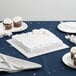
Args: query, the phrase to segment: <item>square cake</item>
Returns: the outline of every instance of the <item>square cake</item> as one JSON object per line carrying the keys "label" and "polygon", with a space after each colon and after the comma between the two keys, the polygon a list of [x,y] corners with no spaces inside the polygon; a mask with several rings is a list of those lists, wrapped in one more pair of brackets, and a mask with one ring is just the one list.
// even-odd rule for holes
{"label": "square cake", "polygon": [[22,48],[28,52],[34,52],[43,51],[50,50],[50,47],[52,49],[57,47],[61,47],[62,45],[60,44],[64,43],[55,35],[48,30],[43,28],[39,29],[34,29],[32,32],[24,33],[17,35],[19,34],[12,36],[12,39],[14,43]]}

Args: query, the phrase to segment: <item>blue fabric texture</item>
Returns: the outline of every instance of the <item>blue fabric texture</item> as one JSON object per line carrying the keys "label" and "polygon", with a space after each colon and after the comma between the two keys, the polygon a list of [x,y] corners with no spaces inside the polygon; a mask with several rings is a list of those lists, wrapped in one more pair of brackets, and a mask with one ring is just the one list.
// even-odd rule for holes
{"label": "blue fabric texture", "polygon": [[13,35],[18,34],[25,32],[25,33],[28,32],[32,31],[34,29],[45,28],[49,30],[59,37],[64,43],[70,46],[70,48],[61,50],[56,52],[51,53],[43,55],[28,59],[29,58],[27,58],[18,51],[16,49],[6,42],[6,40],[12,38],[10,37],[6,37],[0,38],[0,53],[1,53],[12,56],[23,59],[31,61],[38,63],[42,65],[42,68],[41,69],[31,70],[25,70],[20,72],[14,73],[8,74],[10,73],[0,72],[0,76],[68,76],[66,75],[71,76],[76,76],[76,70],[68,67],[62,62],[62,57],[65,53],[69,52],[71,47],[74,46],[76,46],[67,40],[65,38],[66,33],[62,32],[57,29],[57,25],[61,22],[59,21],[23,21],[25,22],[29,25],[28,26],[27,30],[20,32],[13,33]]}

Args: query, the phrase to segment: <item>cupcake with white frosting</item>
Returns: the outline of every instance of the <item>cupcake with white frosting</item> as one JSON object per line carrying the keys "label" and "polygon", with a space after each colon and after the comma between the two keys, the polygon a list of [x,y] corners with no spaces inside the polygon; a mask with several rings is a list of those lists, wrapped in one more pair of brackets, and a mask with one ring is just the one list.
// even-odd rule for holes
{"label": "cupcake with white frosting", "polygon": [[4,18],[3,24],[5,28],[5,30],[10,30],[12,27],[13,22],[10,18],[6,18],[5,20]]}
{"label": "cupcake with white frosting", "polygon": [[13,18],[14,27],[21,27],[22,25],[22,18],[19,16]]}
{"label": "cupcake with white frosting", "polygon": [[73,59],[75,54],[76,54],[76,47],[72,47],[70,53],[71,51],[71,59]]}

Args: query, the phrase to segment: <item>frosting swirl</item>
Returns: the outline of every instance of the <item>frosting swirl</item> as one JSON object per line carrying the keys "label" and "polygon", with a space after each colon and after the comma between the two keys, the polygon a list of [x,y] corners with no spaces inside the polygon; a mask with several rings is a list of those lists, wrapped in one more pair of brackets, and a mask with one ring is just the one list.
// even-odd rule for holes
{"label": "frosting swirl", "polygon": [[7,19],[4,19],[3,23],[6,24],[12,24],[14,22],[9,18],[5,18]]}
{"label": "frosting swirl", "polygon": [[15,17],[14,16],[13,21],[16,22],[22,21],[22,18],[19,16]]}

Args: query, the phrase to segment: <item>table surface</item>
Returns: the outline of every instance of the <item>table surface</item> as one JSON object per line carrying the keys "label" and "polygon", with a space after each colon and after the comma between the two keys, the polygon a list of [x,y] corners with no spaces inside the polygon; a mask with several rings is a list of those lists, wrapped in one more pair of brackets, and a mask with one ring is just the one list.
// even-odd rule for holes
{"label": "table surface", "polygon": [[76,70],[68,67],[64,64],[63,64],[62,60],[62,56],[66,53],[69,52],[71,47],[73,46],[76,46],[64,38],[66,34],[67,33],[62,32],[57,29],[57,25],[61,22],[59,21],[23,21],[26,22],[28,25],[28,29],[24,31],[15,33],[12,34],[16,35],[14,34],[19,34],[25,32],[25,33],[33,30],[34,29],[45,28],[49,30],[59,37],[62,41],[63,39],[63,42],[70,46],[70,48],[66,49],[60,50],[56,52],[51,53],[43,55],[28,59],[29,58],[27,58],[14,48],[9,44],[6,42],[6,40],[11,38],[8,37],[0,38],[0,53],[3,53],[4,54],[13,56],[19,58],[31,61],[41,64],[43,67],[41,69],[31,70],[25,70],[20,72],[14,73],[8,74],[10,73],[0,72],[0,76],[67,76],[65,75],[72,76],[76,76]]}

